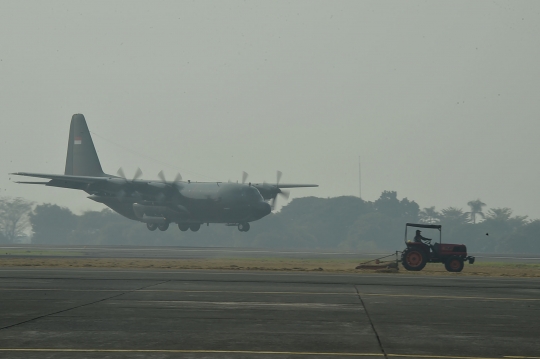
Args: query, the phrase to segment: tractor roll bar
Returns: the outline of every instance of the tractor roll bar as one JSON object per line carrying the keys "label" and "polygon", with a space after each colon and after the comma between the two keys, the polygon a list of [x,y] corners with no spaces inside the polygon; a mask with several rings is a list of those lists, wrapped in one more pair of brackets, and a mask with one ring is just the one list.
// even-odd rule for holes
{"label": "tractor roll bar", "polygon": [[438,225],[420,224],[410,223],[406,223],[405,238],[405,242],[407,242],[407,231],[408,227],[424,228],[437,229],[439,230],[440,238],[440,243],[442,243],[442,225]]}
{"label": "tractor roll bar", "polygon": [[406,223],[406,226],[422,228],[430,228],[439,229],[439,231],[442,227],[442,225],[434,225],[422,224]]}

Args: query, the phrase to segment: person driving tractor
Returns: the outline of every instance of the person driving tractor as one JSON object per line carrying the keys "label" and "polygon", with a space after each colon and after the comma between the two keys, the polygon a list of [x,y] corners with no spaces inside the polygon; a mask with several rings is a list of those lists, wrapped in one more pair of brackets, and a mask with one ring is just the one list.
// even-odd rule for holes
{"label": "person driving tractor", "polygon": [[423,240],[429,241],[433,240],[422,236],[420,230],[416,230],[416,234],[414,238],[414,241],[417,242],[421,242]]}

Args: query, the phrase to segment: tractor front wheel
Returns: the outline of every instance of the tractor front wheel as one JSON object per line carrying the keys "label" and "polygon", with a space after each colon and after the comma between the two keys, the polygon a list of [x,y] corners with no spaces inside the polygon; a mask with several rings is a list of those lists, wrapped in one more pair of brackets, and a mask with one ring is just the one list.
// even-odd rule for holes
{"label": "tractor front wheel", "polygon": [[445,261],[445,267],[447,271],[452,272],[461,272],[464,267],[464,262],[462,258],[456,256],[452,256]]}
{"label": "tractor front wheel", "polygon": [[413,248],[408,248],[403,252],[402,257],[402,264],[405,269],[411,271],[418,271],[422,270],[425,266],[427,262],[427,256],[425,252],[419,249]]}

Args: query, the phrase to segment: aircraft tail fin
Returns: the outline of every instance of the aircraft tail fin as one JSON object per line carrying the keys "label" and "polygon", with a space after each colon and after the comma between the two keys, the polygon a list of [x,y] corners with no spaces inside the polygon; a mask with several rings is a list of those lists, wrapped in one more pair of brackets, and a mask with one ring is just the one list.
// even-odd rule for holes
{"label": "aircraft tail fin", "polygon": [[90,176],[103,176],[104,174],[87,125],[84,116],[81,114],[73,114],[71,121],[65,171],[65,175]]}

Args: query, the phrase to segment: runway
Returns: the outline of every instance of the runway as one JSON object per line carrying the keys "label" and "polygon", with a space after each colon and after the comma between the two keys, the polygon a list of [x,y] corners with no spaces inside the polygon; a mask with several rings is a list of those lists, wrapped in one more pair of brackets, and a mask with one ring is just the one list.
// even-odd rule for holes
{"label": "runway", "polygon": [[0,268],[0,358],[342,358],[540,358],[540,280],[453,276],[449,277],[306,273],[241,272],[229,271],[182,271]]}

